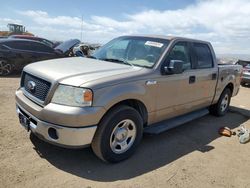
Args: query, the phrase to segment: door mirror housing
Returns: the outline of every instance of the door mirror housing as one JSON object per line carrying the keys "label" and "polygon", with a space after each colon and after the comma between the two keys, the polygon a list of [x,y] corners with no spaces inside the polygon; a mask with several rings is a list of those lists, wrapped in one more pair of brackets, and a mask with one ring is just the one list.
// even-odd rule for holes
{"label": "door mirror housing", "polygon": [[183,66],[184,62],[181,60],[170,60],[169,66],[164,66],[163,69],[164,74],[169,74],[167,75],[172,74],[179,74],[183,72]]}

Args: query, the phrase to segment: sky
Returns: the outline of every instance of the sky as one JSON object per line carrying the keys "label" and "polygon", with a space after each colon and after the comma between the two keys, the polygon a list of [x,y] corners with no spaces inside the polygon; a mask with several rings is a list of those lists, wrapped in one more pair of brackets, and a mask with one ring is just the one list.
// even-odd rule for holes
{"label": "sky", "polygon": [[37,36],[44,37],[53,40],[65,40],[73,38],[81,39],[84,41],[96,43],[105,43],[117,36],[132,34],[151,34],[180,36],[210,41],[214,47],[216,52],[222,54],[250,54],[250,0],[153,0],[136,0],[107,0],[103,1],[97,0],[76,0],[72,1],[56,0],[10,0],[6,1],[0,0],[0,30],[7,30],[6,24],[11,23],[17,23],[25,25],[26,29]]}

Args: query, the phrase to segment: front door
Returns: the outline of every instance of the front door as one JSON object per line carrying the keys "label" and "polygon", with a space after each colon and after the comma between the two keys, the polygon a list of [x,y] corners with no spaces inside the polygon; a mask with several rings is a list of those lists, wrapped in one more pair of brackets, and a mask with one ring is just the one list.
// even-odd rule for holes
{"label": "front door", "polygon": [[191,55],[190,44],[187,42],[178,42],[174,44],[166,60],[167,65],[171,60],[180,60],[184,62],[183,69],[183,73],[179,74],[167,75],[162,75],[158,78],[157,83],[158,88],[157,95],[157,119],[158,121],[184,114],[193,110],[192,104],[198,97],[195,91],[196,87],[196,77],[195,79],[196,72],[193,68],[193,61]]}

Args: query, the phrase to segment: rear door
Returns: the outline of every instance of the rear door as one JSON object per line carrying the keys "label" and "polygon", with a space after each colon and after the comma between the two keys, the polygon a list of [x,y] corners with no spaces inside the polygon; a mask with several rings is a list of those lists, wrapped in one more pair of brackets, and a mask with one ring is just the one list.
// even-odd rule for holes
{"label": "rear door", "polygon": [[33,61],[31,60],[35,59],[35,57],[31,50],[30,43],[25,41],[18,40],[16,41],[8,41],[6,44],[7,46],[11,48],[11,52],[14,54],[15,54],[12,59],[13,63],[14,61],[15,67],[18,69]]}
{"label": "rear door", "polygon": [[13,52],[17,54],[15,61],[16,66],[21,67],[26,65],[27,64],[38,61],[48,59],[55,58],[56,56],[56,54],[53,48],[51,48],[45,45],[35,41],[26,41],[19,40],[15,41],[12,41],[8,42],[8,46],[11,47]]}
{"label": "rear door", "polygon": [[197,108],[200,108],[205,107],[210,105],[213,99],[217,82],[218,72],[218,68],[216,62],[214,62],[214,59],[209,45],[205,43],[201,43],[195,42],[193,44],[192,42],[192,47],[194,54],[194,59],[195,77],[195,81],[193,93],[196,97],[196,99],[195,104]]}
{"label": "rear door", "polygon": [[33,48],[33,52],[35,56],[35,60],[37,61],[49,59],[57,57],[56,56],[56,54],[54,49],[48,46],[47,46],[44,44],[36,42],[30,42],[32,43],[31,46],[32,50]]}

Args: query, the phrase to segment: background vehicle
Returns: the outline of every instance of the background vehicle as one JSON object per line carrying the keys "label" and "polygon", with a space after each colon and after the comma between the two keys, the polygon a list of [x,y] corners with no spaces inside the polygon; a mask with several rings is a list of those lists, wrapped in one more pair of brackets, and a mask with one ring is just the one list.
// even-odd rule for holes
{"label": "background vehicle", "polygon": [[97,49],[99,49],[101,45],[99,44],[93,44],[85,43],[81,43],[79,44],[73,48],[74,53],[78,52],[76,51],[81,51],[84,56],[89,56],[94,53]]}
{"label": "background vehicle", "polygon": [[12,35],[8,37],[10,38],[25,39],[27,39],[37,41],[42,43],[52,48],[56,47],[55,46],[55,44],[53,42],[43,38],[33,36],[29,35]]}
{"label": "background vehicle", "polygon": [[83,147],[87,145],[91,145],[96,155],[104,161],[117,162],[126,159],[134,153],[141,140],[143,132],[154,134],[162,132],[186,122],[202,116],[209,112],[217,116],[223,116],[228,110],[231,97],[236,95],[239,91],[242,66],[238,65],[218,65],[213,49],[210,43],[198,40],[174,37],[156,36],[123,36],[115,39],[100,48],[89,58],[70,58],[45,61],[26,66],[23,71],[20,88],[16,92],[17,113],[21,124],[40,138],[50,143],[65,147]]}
{"label": "background vehicle", "polygon": [[74,46],[78,45],[81,42],[77,39],[70,39],[72,40],[68,40],[60,44],[54,48],[55,50],[59,51],[59,52],[64,54],[66,56],[74,56],[74,54],[73,50]]}
{"label": "background vehicle", "polygon": [[243,71],[241,81],[241,85],[244,86],[247,84],[250,84],[250,64],[249,64],[243,68]]}
{"label": "background vehicle", "polygon": [[67,41],[56,47],[55,49],[48,46],[40,42],[34,41],[35,40],[17,39],[11,39],[7,38],[9,39],[1,39],[0,42],[0,76],[3,76],[11,74],[14,70],[22,70],[23,67],[28,64],[34,62],[43,60],[56,58],[67,57],[72,49],[74,45],[78,44],[80,41],[76,39]]}

